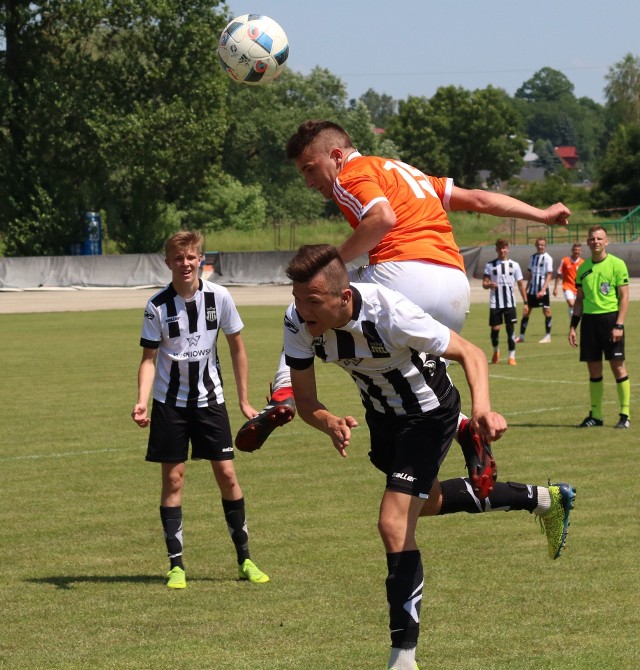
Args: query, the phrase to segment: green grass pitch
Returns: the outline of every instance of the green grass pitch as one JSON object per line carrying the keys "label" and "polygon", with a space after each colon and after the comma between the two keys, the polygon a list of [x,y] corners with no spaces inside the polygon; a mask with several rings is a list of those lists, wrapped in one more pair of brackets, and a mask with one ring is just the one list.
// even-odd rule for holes
{"label": "green grass pitch", "polygon": [[[348,459],[340,459],[327,438],[297,420],[275,433],[259,453],[237,455],[236,467],[246,496],[252,557],[271,576],[270,584],[259,586],[237,581],[234,552],[223,519],[218,492],[207,462],[189,463],[184,498],[187,589],[176,593],[163,586],[167,563],[158,510],[160,477],[158,467],[144,462],[147,435],[129,417],[135,398],[143,297],[140,310],[1,315],[0,448],[2,454],[0,667],[34,670],[177,668],[188,670],[382,670],[388,656],[385,555],[375,527],[384,480],[367,461],[367,427],[357,428]],[[627,358],[632,387],[632,429],[616,432],[617,398],[611,373],[605,372],[605,427],[581,432],[574,427],[588,412],[587,371],[566,341],[567,312],[555,309],[553,343],[541,346],[542,314],[532,314],[527,343],[518,347],[518,367],[491,366],[493,406],[507,417],[511,429],[495,446],[500,479],[545,484],[547,479],[573,482],[578,492],[567,548],[560,560],[551,561],[534,518],[526,513],[463,515],[421,520],[418,533],[426,573],[418,660],[422,668],[506,670],[634,669],[640,666],[637,638],[639,627],[639,481],[640,309],[633,302],[627,322]],[[281,347],[282,307],[241,308],[250,363],[251,400],[260,409]],[[318,366],[320,396],[330,409],[362,418],[363,412],[351,380],[335,366]],[[474,305],[463,334],[490,353],[487,305]],[[219,347],[234,432],[241,424],[224,337]],[[454,443],[440,477],[464,476],[463,459]],[[451,373],[467,398],[460,368],[452,366]]]}

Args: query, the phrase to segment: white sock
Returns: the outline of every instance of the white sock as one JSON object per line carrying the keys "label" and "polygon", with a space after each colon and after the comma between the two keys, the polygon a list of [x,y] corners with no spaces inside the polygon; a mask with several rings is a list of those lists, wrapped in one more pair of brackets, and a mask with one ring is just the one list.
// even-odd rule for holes
{"label": "white sock", "polygon": [[543,516],[549,511],[551,504],[551,499],[550,494],[548,488],[539,486],[537,487],[538,497],[538,504],[533,513],[539,516]]}
{"label": "white sock", "polygon": [[388,669],[399,670],[415,670],[416,666],[415,657],[416,648],[408,649],[404,649],[392,647],[391,654],[388,666]]}

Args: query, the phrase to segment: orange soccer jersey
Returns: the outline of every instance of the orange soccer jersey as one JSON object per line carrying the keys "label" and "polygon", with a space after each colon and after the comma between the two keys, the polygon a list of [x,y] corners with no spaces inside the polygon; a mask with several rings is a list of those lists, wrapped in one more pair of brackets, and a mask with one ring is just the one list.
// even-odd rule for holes
{"label": "orange soccer jersey", "polygon": [[577,291],[575,282],[576,278],[577,270],[584,261],[584,258],[579,258],[574,263],[571,258],[568,256],[563,258],[557,272],[558,275],[562,276],[563,280],[562,285],[563,290],[570,290],[575,294]]}
{"label": "orange soccer jersey", "polygon": [[395,225],[369,253],[370,264],[375,264],[388,261],[422,260],[438,264],[456,267],[465,272],[463,259],[455,242],[451,225],[446,212],[453,185],[452,179],[428,176],[416,169],[398,160],[362,155],[356,152],[350,156],[335,182],[333,192],[334,199],[345,216],[351,227],[355,229],[372,206],[378,202],[387,200],[398,218]]}

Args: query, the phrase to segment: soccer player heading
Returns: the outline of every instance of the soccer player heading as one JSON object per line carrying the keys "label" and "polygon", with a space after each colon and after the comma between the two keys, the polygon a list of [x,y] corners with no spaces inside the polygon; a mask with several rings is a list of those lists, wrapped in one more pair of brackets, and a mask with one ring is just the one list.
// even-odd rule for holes
{"label": "soccer player heading", "polygon": [[[567,225],[570,210],[560,202],[542,210],[503,194],[455,186],[451,178],[431,176],[399,160],[363,155],[355,148],[349,134],[340,126],[328,120],[311,120],[301,124],[287,143],[286,152],[309,188],[319,191],[325,199],[334,199],[353,231],[338,248],[343,261],[350,262],[366,252],[369,256],[369,264],[352,272],[352,280],[379,284],[399,291],[432,316],[456,332],[462,331],[470,303],[470,290],[462,256],[456,243],[448,216],[449,211],[471,211],[505,217],[513,217],[550,225]],[[273,394],[268,406],[255,418],[242,427],[236,439],[237,448],[251,451],[260,447],[272,431],[293,418],[295,410],[292,405],[289,372],[282,356],[273,383]]]}

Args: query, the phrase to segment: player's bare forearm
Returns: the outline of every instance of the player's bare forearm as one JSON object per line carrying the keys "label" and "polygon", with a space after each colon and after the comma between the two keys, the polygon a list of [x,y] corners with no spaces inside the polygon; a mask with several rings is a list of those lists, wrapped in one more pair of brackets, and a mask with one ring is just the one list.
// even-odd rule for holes
{"label": "player's bare forearm", "polygon": [[248,398],[248,361],[245,347],[243,341],[239,332],[231,335],[225,334],[229,347],[237,394],[240,409],[243,415],[247,418],[252,418],[259,413],[250,404]]}
{"label": "player's bare forearm", "polygon": [[294,396],[296,403],[296,408],[301,419],[314,428],[328,435],[337,451],[343,457],[347,456],[346,450],[350,443],[351,432],[351,428],[358,425],[357,420],[350,416],[340,417],[330,412],[323,404],[318,401],[313,402],[297,394],[294,386]]}
{"label": "player's bare forearm", "polygon": [[388,203],[377,203],[362,220],[350,236],[337,248],[344,262],[349,262],[361,255],[367,253],[376,246],[393,227],[396,222],[395,214]]}
{"label": "player's bare forearm", "polygon": [[465,210],[505,217],[519,218],[546,224],[547,225],[567,225],[571,212],[563,203],[557,203],[545,209],[534,207],[510,196],[503,194],[485,191],[478,189],[463,189],[454,185],[450,202],[450,210],[455,211]]}
{"label": "player's bare forearm", "polygon": [[461,337],[452,331],[450,335],[450,343],[443,356],[450,359],[455,360],[461,364],[471,393],[471,418],[475,425],[490,442],[499,439],[506,429],[506,422],[501,415],[491,410],[488,364],[484,352],[475,345]]}

